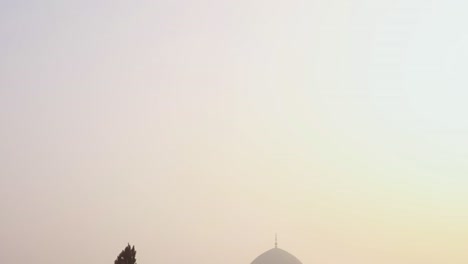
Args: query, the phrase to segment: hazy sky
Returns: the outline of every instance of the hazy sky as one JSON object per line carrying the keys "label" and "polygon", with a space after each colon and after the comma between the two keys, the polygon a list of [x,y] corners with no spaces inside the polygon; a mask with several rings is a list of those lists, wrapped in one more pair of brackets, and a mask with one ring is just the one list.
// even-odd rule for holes
{"label": "hazy sky", "polygon": [[466,264],[468,260],[468,162],[468,32],[467,2],[459,0],[325,0],[295,1],[264,0],[136,1],[22,1],[2,0],[0,10],[0,263],[21,264],[51,264],[112,263],[128,241],[136,246],[139,264],[249,264],[257,255],[274,246],[274,232],[279,233],[279,246],[297,256],[305,264]]}

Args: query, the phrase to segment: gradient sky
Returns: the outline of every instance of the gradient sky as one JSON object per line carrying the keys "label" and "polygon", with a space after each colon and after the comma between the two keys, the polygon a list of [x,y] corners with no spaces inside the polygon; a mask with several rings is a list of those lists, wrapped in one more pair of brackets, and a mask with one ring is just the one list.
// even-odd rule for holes
{"label": "gradient sky", "polygon": [[274,232],[279,233],[279,246],[297,256],[305,264],[466,264],[468,260],[468,164],[468,78],[467,1],[441,0],[418,0],[204,1],[86,1],[2,1],[0,8],[0,263],[23,264],[51,264],[112,263],[128,241],[136,246],[139,264],[247,264],[274,244]]}

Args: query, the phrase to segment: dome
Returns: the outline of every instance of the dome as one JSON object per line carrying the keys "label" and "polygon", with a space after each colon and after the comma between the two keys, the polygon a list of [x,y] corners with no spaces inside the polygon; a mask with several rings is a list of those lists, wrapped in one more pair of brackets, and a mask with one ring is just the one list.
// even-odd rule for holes
{"label": "dome", "polygon": [[269,250],[265,252],[256,258],[251,264],[302,264],[299,259],[298,259],[294,256],[286,251],[276,247],[274,248]]}

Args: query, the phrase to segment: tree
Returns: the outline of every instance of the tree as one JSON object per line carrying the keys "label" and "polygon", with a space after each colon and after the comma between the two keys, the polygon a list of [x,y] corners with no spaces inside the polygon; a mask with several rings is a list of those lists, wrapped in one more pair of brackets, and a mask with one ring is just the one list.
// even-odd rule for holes
{"label": "tree", "polygon": [[136,264],[136,254],[135,247],[130,247],[129,243],[128,245],[118,256],[114,263],[115,264]]}

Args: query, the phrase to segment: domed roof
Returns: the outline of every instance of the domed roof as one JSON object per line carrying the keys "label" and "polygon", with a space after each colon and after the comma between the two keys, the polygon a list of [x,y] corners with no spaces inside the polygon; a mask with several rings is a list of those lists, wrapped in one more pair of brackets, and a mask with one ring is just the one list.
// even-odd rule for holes
{"label": "domed roof", "polygon": [[274,248],[269,250],[265,252],[256,258],[251,264],[302,264],[299,259],[298,259],[294,256],[286,251],[276,247]]}

